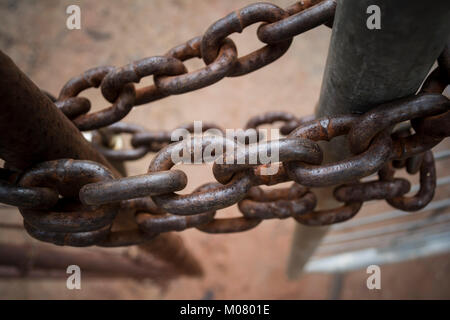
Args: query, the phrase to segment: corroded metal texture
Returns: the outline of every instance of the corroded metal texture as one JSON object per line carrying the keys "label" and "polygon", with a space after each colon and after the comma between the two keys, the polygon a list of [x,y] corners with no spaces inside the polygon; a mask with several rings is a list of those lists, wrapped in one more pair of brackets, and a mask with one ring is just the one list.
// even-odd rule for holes
{"label": "corroded metal texture", "polygon": [[295,218],[299,223],[310,226],[323,226],[332,224],[339,223],[346,221],[354,217],[359,211],[362,205],[362,202],[353,202],[351,203],[347,203],[343,206],[332,209],[321,210],[317,211],[310,212],[304,215]]}
{"label": "corroded metal texture", "polygon": [[80,189],[80,198],[83,203],[95,205],[121,201],[140,197],[167,193],[184,189],[187,183],[187,177],[184,172],[177,170],[157,172],[118,179],[114,181],[104,181],[90,184]]}
{"label": "corroded metal texture", "polygon": [[0,51],[0,99],[1,103],[0,124],[3,133],[0,138],[0,156],[11,166],[18,169],[25,169],[37,163],[49,160],[64,158],[92,160],[108,166],[109,165],[105,158],[97,152],[81,134],[68,118],[61,112],[54,105],[26,75],[21,72],[11,59]]}
{"label": "corroded metal texture", "polygon": [[110,204],[97,207],[86,206],[79,203],[78,194],[81,187],[86,184],[106,180],[113,180],[113,175],[107,169],[93,162],[68,160],[56,160],[42,163],[32,168],[21,179],[18,185],[26,187],[46,187],[54,190],[63,197],[52,209],[43,211],[38,209],[19,208],[24,219],[25,227],[32,234],[39,239],[61,245],[86,246],[100,242],[105,238],[118,211],[118,205]]}
{"label": "corroded metal texture", "polygon": [[15,206],[20,206],[26,208],[49,208],[55,205],[58,200],[58,193],[51,189],[38,187],[21,187],[17,185],[17,180],[19,177],[19,173],[8,169],[0,168],[0,202]]}
{"label": "corroded metal texture", "polygon": [[[252,229],[261,223],[262,219],[258,218],[237,217],[227,218],[220,218],[218,219],[214,218],[216,212],[214,209],[207,212],[212,215],[212,219],[208,223],[195,227],[200,231],[213,234],[230,233],[241,232],[246,231]],[[205,192],[210,190],[214,190],[220,187],[220,183],[209,183],[203,185],[196,189],[197,192]]]}
{"label": "corroded metal texture", "polygon": [[[420,168],[420,188],[416,195],[411,197],[395,196],[390,196],[386,197],[389,204],[398,209],[406,211],[416,211],[425,207],[433,198],[436,186],[436,172],[433,155],[431,151],[427,151],[424,155]],[[393,180],[394,171],[388,163],[380,172],[380,179],[389,181]]]}
{"label": "corroded metal texture", "polygon": [[[288,15],[285,11],[275,5],[267,3],[254,3],[230,14],[211,25],[205,33],[202,38],[201,50],[203,59],[206,64],[212,63],[218,54],[221,43],[229,35],[236,32],[242,32],[244,28],[257,22],[276,22]],[[254,71],[279,58],[289,47],[292,41],[292,38],[273,45],[268,45],[255,52],[243,57],[239,58],[231,75],[235,76],[245,74]],[[254,58],[259,56],[259,60]]]}
{"label": "corroded metal texture", "polygon": [[353,153],[360,153],[366,149],[375,135],[382,130],[400,122],[412,119],[419,118],[426,116],[432,116],[436,114],[441,114],[450,108],[450,100],[440,94],[421,94],[394,101],[396,103],[387,103],[380,106],[373,110],[366,113],[358,119],[358,122],[353,125],[349,133],[350,148]]}
{"label": "corroded metal texture", "polygon": [[289,39],[297,35],[316,27],[318,25],[325,23],[334,17],[335,10],[337,5],[335,0],[327,0],[320,2],[314,6],[308,8],[279,21],[268,24],[264,24],[260,26],[257,33],[260,40],[266,43],[273,44],[283,40]]}
{"label": "corroded metal texture", "polygon": [[[235,64],[237,57],[237,50],[235,44],[229,39],[225,39],[222,44],[214,61],[202,68],[198,70],[183,74],[174,76],[166,75],[160,77],[156,76],[155,79],[155,84],[164,94],[171,95],[184,93],[202,88],[214,84],[229,74]],[[195,57],[201,58],[200,48],[201,38],[197,37],[187,43],[188,49],[191,49],[195,48]],[[173,54],[176,54],[177,60],[184,61],[194,56],[190,50],[184,55],[179,51],[175,51]],[[167,55],[172,54],[171,50]]]}
{"label": "corroded metal texture", "polygon": [[294,183],[290,188],[269,190],[265,191],[258,187],[252,188],[246,198],[238,203],[239,209],[245,218],[274,219],[283,219],[291,217],[298,217],[314,209],[317,201],[315,195],[306,188]]}
{"label": "corroded metal texture", "polygon": [[334,190],[334,195],[337,200],[343,202],[366,201],[378,199],[385,199],[387,198],[401,196],[410,191],[410,183],[404,179],[395,179],[391,181],[374,181],[363,183],[359,183],[348,185],[344,185]]}
{"label": "corroded metal texture", "polygon": [[[256,167],[262,164],[260,154],[272,154],[274,147],[272,142],[262,142],[256,145],[250,145],[237,155],[235,150],[232,155],[225,153],[223,156],[222,164],[215,163],[213,167],[213,172],[217,181],[223,184],[229,182],[235,173]],[[276,146],[278,154],[278,161],[282,162],[299,161],[314,164],[320,164],[323,159],[322,152],[319,146],[314,141],[298,138],[288,138],[277,141]],[[230,156],[233,157],[230,165],[226,160],[230,159]],[[254,159],[253,164],[250,164],[249,159]]]}

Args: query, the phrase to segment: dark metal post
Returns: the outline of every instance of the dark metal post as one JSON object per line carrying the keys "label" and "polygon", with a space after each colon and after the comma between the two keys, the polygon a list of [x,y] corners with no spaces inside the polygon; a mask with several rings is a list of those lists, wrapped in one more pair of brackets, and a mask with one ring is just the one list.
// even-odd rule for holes
{"label": "dark metal post", "polygon": [[[95,148],[83,137],[81,133],[72,123],[13,62],[7,55],[0,51],[0,157],[13,167],[19,169],[25,169],[39,162],[63,158],[67,158],[96,161],[108,167],[117,177],[121,176]],[[173,265],[183,274],[198,275],[202,273],[200,265],[194,257],[182,243],[178,237],[172,234],[164,234],[154,240],[159,243],[163,240],[167,247],[150,243],[138,246],[142,250],[147,251]],[[124,226],[124,218],[119,225]],[[171,249],[166,252],[167,248]]]}
{"label": "dark metal post", "polygon": [[83,137],[81,133],[61,111],[40,90],[14,63],[7,55],[0,51],[0,157],[17,169],[25,169],[36,163],[62,158],[67,158],[87,160],[91,160],[101,163],[118,174],[101,154],[95,150],[91,144]]}
{"label": "dark metal post", "polygon": [[[331,40],[318,107],[315,114],[319,117],[350,113],[363,113],[384,102],[416,93],[427,74],[448,41],[450,33],[450,2],[446,0],[437,0],[430,2],[417,0],[338,0]],[[298,225],[294,235],[293,244],[288,269],[288,275],[293,278],[299,275],[304,265],[320,243],[328,228],[312,228]],[[336,161],[348,155],[348,147],[344,139],[337,138],[324,146],[325,161]],[[373,4],[380,8],[381,29],[368,29],[367,20],[374,12],[367,13],[367,8]],[[327,197],[321,200],[321,206],[336,206],[329,188],[319,192]]]}

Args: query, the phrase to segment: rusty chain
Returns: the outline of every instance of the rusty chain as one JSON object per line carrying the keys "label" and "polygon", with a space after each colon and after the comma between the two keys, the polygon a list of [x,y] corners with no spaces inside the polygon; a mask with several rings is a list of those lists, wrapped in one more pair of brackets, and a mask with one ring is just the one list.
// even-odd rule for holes
{"label": "rusty chain", "polygon": [[[142,59],[119,68],[107,66],[93,68],[70,80],[63,86],[55,103],[73,122],[82,131],[98,129],[120,121],[130,112],[133,107],[155,101],[171,95],[180,94],[199,89],[213,84],[226,77],[240,76],[254,71],[280,58],[288,49],[294,36],[327,22],[333,18],[336,5],[335,0],[304,0],[289,7],[284,10],[275,5],[267,3],[254,3],[234,12],[212,24],[205,33],[169,50],[164,56],[155,56]],[[243,57],[238,58],[236,46],[228,36],[233,33],[243,31],[247,26],[262,21],[257,33],[258,38],[267,45]],[[89,100],[79,96],[85,89],[100,87],[103,97],[113,105],[95,113],[88,113],[91,106]],[[189,72],[183,62],[193,58],[202,58],[206,67]],[[154,84],[146,87],[135,89],[134,84],[149,76],[154,76]]]}
{"label": "rusty chain", "polygon": [[[450,135],[450,100],[441,94],[449,82],[449,52],[447,47],[438,60],[439,66],[427,78],[419,94],[386,103],[362,115],[346,115],[317,119],[310,117],[301,119],[287,112],[270,112],[250,119],[244,129],[255,129],[262,125],[283,122],[279,132],[286,136],[279,140],[280,169],[273,175],[262,174],[267,165],[258,160],[256,164],[238,164],[237,155],[224,152],[215,159],[231,157],[233,163],[215,161],[212,169],[216,181],[201,186],[189,194],[176,194],[186,187],[188,179],[183,171],[171,169],[176,165],[171,155],[187,148],[205,149],[218,142],[223,143],[223,138],[205,135],[198,141],[194,138],[173,143],[169,131],[152,132],[138,126],[119,122],[135,106],[208,86],[224,78],[247,74],[274,61],[286,52],[294,36],[322,24],[331,25],[336,5],[334,0],[305,0],[285,9],[266,3],[253,4],[232,13],[212,24],[204,34],[170,50],[163,56],[146,58],[122,67],[98,67],[70,80],[62,89],[57,100],[48,94],[55,104],[82,131],[93,130],[92,144],[109,159],[118,161],[135,160],[156,152],[146,174],[116,179],[108,169],[97,163],[89,161],[62,159],[37,164],[25,172],[14,172],[6,166],[0,170],[0,201],[18,207],[24,219],[24,227],[30,235],[40,240],[61,245],[82,246],[98,245],[109,247],[131,245],[149,241],[161,233],[195,228],[206,233],[226,233],[250,230],[265,220],[293,218],[299,223],[311,226],[321,226],[345,221],[356,215],[364,202],[383,199],[396,208],[407,211],[414,211],[425,207],[433,198],[436,185],[436,172],[431,148]],[[227,37],[234,32],[242,32],[247,26],[262,21],[256,35],[266,46],[246,56],[238,58],[235,44]],[[334,163],[323,163],[322,150],[317,141],[327,140],[346,135],[352,156]],[[317,198],[309,188],[335,186],[334,196],[343,206],[326,210],[315,210]],[[103,96],[112,106],[96,113],[88,113],[91,106],[89,99],[77,96],[90,87],[100,87]],[[406,168],[411,175],[420,172],[420,188],[416,195],[407,198],[411,186],[408,180],[394,177],[395,169]],[[113,150],[107,146],[107,136],[131,133],[130,150]],[[116,230],[114,222],[120,210],[132,212],[134,229]],[[271,153],[271,143],[262,141],[246,145],[244,160],[256,155],[257,149]],[[242,216],[230,218],[216,218],[217,211],[236,204]],[[196,57],[204,60],[206,67],[189,73],[182,61]],[[154,75],[154,85],[135,90],[133,84],[150,75]],[[269,186],[293,180],[289,188],[264,190],[259,186]],[[215,124],[203,124],[203,132],[209,129],[224,130]],[[367,183],[359,180],[376,173],[380,177]],[[194,127],[190,124],[179,127],[193,133]]]}

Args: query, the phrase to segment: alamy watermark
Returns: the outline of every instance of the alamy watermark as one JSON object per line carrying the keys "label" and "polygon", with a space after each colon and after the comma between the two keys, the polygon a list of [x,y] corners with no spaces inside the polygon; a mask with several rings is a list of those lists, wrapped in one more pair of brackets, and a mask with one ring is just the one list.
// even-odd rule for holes
{"label": "alamy watermark", "polygon": [[381,270],[379,266],[377,265],[371,265],[367,267],[366,272],[367,274],[371,274],[367,279],[366,283],[367,287],[369,290],[373,290],[377,289],[377,290],[381,289]]}
{"label": "alamy watermark", "polygon": [[81,270],[79,266],[77,265],[71,265],[67,267],[66,273],[71,275],[67,278],[66,285],[67,289],[71,290],[78,289],[76,290],[81,290]]}
{"label": "alamy watermark", "polygon": [[79,6],[77,5],[69,5],[66,9],[66,13],[70,16],[68,16],[66,21],[66,25],[69,30],[77,30],[81,29],[81,10]]}
{"label": "alamy watermark", "polygon": [[366,13],[371,15],[367,18],[366,25],[369,30],[377,30],[381,29],[381,10],[379,6],[375,5],[371,5],[367,7]]}

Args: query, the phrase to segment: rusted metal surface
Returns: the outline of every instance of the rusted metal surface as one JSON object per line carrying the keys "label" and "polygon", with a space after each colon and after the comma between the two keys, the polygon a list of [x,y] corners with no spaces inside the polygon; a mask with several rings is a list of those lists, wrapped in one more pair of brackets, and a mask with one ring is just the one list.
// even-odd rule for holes
{"label": "rusted metal surface", "polygon": [[[200,225],[196,227],[200,231],[212,234],[229,233],[241,232],[246,231],[252,229],[261,223],[262,219],[258,218],[237,217],[227,218],[215,218],[217,212],[213,209],[206,212],[211,214],[211,220],[204,224]],[[201,186],[194,191],[199,192],[204,192],[220,188],[220,183],[208,183]]]}
{"label": "rusted metal surface", "polygon": [[[206,212],[211,216],[210,221],[201,225],[196,226],[197,229],[203,232],[214,234],[223,233],[230,233],[241,232],[249,230],[257,226],[262,220],[260,219],[256,219],[243,217],[223,218],[217,219],[215,218],[216,212],[214,208]],[[201,192],[214,191],[220,188],[221,184],[217,183],[207,183],[198,188],[193,192]]]}
{"label": "rusted metal surface", "polygon": [[[386,201],[394,207],[406,211],[416,211],[425,207],[433,198],[436,186],[436,172],[433,155],[431,151],[427,151],[423,156],[423,160],[420,167],[420,188],[416,195],[411,197],[395,196],[391,195],[386,197]],[[394,171],[389,163],[380,172],[380,179],[389,181],[393,179]]]}
{"label": "rusted metal surface", "polygon": [[385,199],[389,197],[394,197],[401,196],[409,192],[411,185],[406,179],[395,179],[391,181],[373,181],[365,183],[357,183],[349,185],[344,185],[334,190],[334,197],[339,201],[343,202],[366,201],[380,199]]}
{"label": "rusted metal surface", "polygon": [[[169,57],[149,57],[129,64],[125,66],[115,69],[107,74],[101,83],[101,90],[103,95],[109,102],[114,103],[120,94],[119,94],[125,87],[129,83],[138,83],[143,77],[162,74],[173,75],[181,74],[186,72],[185,66],[177,59]],[[119,119],[112,121],[113,122],[119,121]]]}
{"label": "rusted metal surface", "polygon": [[309,212],[299,217],[294,218],[300,223],[309,226],[324,226],[332,224],[339,223],[346,221],[354,217],[358,213],[362,206],[362,202],[353,202],[349,203],[345,203],[343,206],[331,209],[327,209]]}
{"label": "rusted metal surface", "polygon": [[297,184],[293,184],[290,188],[278,189],[265,191],[258,187],[252,188],[249,193],[246,199],[239,202],[239,209],[245,218],[272,219],[283,219],[291,217],[299,217],[306,213],[311,211],[315,207],[317,200],[314,194],[308,190],[308,189]]}
{"label": "rusted metal surface", "polygon": [[216,185],[216,188],[212,190],[202,191],[186,195],[168,194],[157,196],[153,196],[152,199],[163,209],[173,214],[186,215],[202,213],[208,211],[221,209],[233,205],[245,197],[245,195],[252,186],[252,182],[250,177],[243,174],[239,174],[226,185]]}
{"label": "rusted metal surface", "polygon": [[[225,39],[222,44],[214,61],[201,69],[187,73],[173,76],[167,75],[160,77],[155,77],[155,84],[164,94],[171,95],[184,93],[202,88],[213,84],[219,81],[226,76],[227,76],[234,66],[237,58],[237,50],[235,44],[229,39]],[[196,37],[185,44],[188,49],[188,53],[179,46],[173,49],[165,56],[176,55],[176,60],[184,61],[193,57],[201,58],[200,48],[201,42],[201,37]],[[190,50],[195,50],[195,53],[194,53]]]}
{"label": "rusted metal surface", "polygon": [[[121,119],[127,115],[133,106],[135,101],[135,90],[133,84],[128,84],[121,89],[119,96],[112,106],[89,115],[85,114],[80,115],[73,119],[74,124],[81,130],[90,130],[111,124]],[[70,80],[69,82],[65,84],[60,93],[58,98],[57,103],[64,103],[66,107],[71,109],[76,107],[80,100],[78,99],[74,100],[73,98],[78,98],[78,94],[85,90],[93,87],[98,88],[102,82],[104,78],[115,70],[113,67],[106,66],[108,67],[99,67],[88,70],[83,74]],[[73,101],[72,105],[69,101]]]}
{"label": "rusted metal surface", "polygon": [[86,113],[90,111],[91,105],[89,100],[83,97],[73,97],[65,100],[59,101],[54,101],[56,106],[70,119],[74,119],[78,116]]}
{"label": "rusted metal surface", "polygon": [[[223,164],[214,163],[213,172],[216,179],[220,183],[225,184],[230,181],[232,177],[235,173],[249,169],[263,164],[259,156],[261,154],[268,154],[274,152],[272,149],[273,147],[271,142],[262,142],[256,145],[251,145],[242,152],[243,153],[236,156],[235,152],[232,156],[236,159],[233,159],[232,164],[228,164],[224,161],[230,157],[226,152],[223,157]],[[280,139],[277,144],[279,161],[284,162],[299,161],[314,164],[320,164],[323,160],[321,148],[315,143],[313,141],[299,138],[295,139],[291,139]],[[254,159],[256,163],[250,164],[249,159]]]}
{"label": "rusted metal surface", "polygon": [[[371,174],[380,169],[389,157],[392,148],[390,139],[386,132],[381,132],[371,145],[371,148],[365,152],[344,160],[324,165],[317,166],[292,162],[286,164],[287,172],[291,179],[303,185],[314,187],[332,186],[337,184],[350,182]],[[338,136],[348,133],[355,124],[359,122],[359,118],[352,116],[343,116],[332,119],[328,118],[318,119],[299,127],[290,134],[289,137],[304,137],[315,141],[322,140],[328,141]]]}
{"label": "rusted metal surface", "polygon": [[[272,4],[266,3],[254,3],[230,14],[211,25],[204,34],[202,38],[201,50],[203,59],[206,64],[210,64],[217,56],[221,42],[229,35],[236,32],[241,32],[250,25],[259,22],[275,22],[289,16],[284,10]],[[238,59],[230,76],[236,76],[245,74],[256,70],[277,59],[286,52],[292,42],[292,38],[273,45],[268,45],[256,51]]]}
{"label": "rusted metal surface", "polygon": [[390,137],[385,133],[380,133],[374,141],[370,148],[365,152],[346,160],[336,162],[320,166],[316,166],[303,164],[287,163],[287,172],[293,180],[304,185],[312,187],[317,187],[332,186],[337,184],[350,182],[369,175],[379,170],[389,158],[391,150]]}
{"label": "rusted metal surface", "polygon": [[183,231],[189,228],[192,228],[206,224],[214,219],[215,212],[207,212],[195,215],[189,216],[178,216],[165,213],[161,214],[151,214],[146,212],[152,212],[145,210],[145,212],[139,213],[136,218],[137,222],[141,229],[145,230],[146,232],[161,233],[171,231]]}
{"label": "rusted metal surface", "polygon": [[167,193],[184,189],[187,183],[187,177],[184,172],[177,170],[157,172],[141,175],[123,178],[112,181],[106,181],[89,184],[80,190],[80,200],[84,203],[95,205],[121,201],[140,197]]}
{"label": "rusted metal surface", "polygon": [[420,171],[421,166],[423,161],[424,155],[425,154],[418,154],[407,159],[405,163],[406,171],[410,174],[415,174]]}
{"label": "rusted metal surface", "polygon": [[242,232],[247,231],[254,228],[261,223],[262,219],[249,218],[239,217],[234,218],[228,218],[216,219],[204,225],[196,227],[197,229],[203,232],[213,234],[218,234],[231,233]]}
{"label": "rusted metal surface", "polygon": [[58,111],[54,105],[26,75],[21,72],[11,59],[0,51],[0,99],[1,103],[0,122],[0,127],[3,133],[0,138],[0,156],[11,166],[18,169],[25,169],[33,165],[44,161],[65,158],[91,160],[108,166],[108,163],[81,134],[68,118],[66,118],[62,112]]}
{"label": "rusted metal surface", "polygon": [[260,40],[266,43],[274,44],[280,41],[292,38],[293,37],[309,30],[328,21],[334,17],[336,6],[336,0],[326,0],[290,16],[280,21],[267,24],[260,26],[257,33]]}
{"label": "rusted metal surface", "polygon": [[[27,171],[18,184],[25,187],[46,187],[54,190],[63,197],[51,210],[41,211],[38,207],[33,209],[19,208],[24,220],[26,228],[38,238],[53,242],[51,237],[54,236],[54,244],[80,246],[91,245],[102,240],[101,236],[106,237],[107,231],[111,225],[118,211],[118,205],[110,204],[97,207],[84,206],[78,202],[78,194],[81,187],[86,184],[106,180],[113,180],[113,175],[107,169],[93,162],[68,160],[56,160],[42,163]],[[37,230],[45,230],[45,234]]]}
{"label": "rusted metal surface", "polygon": [[388,127],[400,122],[417,118],[421,118],[427,116],[431,116],[445,112],[450,108],[450,100],[440,94],[421,94],[416,96],[408,97],[394,103],[387,103],[380,106],[373,110],[366,113],[358,119],[358,122],[353,125],[349,133],[349,138],[351,151],[356,154],[363,152],[369,145],[375,134]]}
{"label": "rusted metal surface", "polygon": [[19,172],[18,172],[2,168],[0,170],[0,202],[14,206],[19,206],[26,208],[38,207],[41,208],[49,208],[55,205],[58,200],[58,195],[55,191],[48,188],[30,187],[21,187],[17,185],[17,180],[19,177]]}
{"label": "rusted metal surface", "polygon": [[24,221],[24,226],[29,235],[38,240],[51,243],[62,246],[67,245],[77,247],[82,247],[91,246],[97,243],[101,243],[105,240],[109,233],[109,225],[92,231],[80,232],[73,232],[69,233],[49,231],[45,229],[39,229]]}

